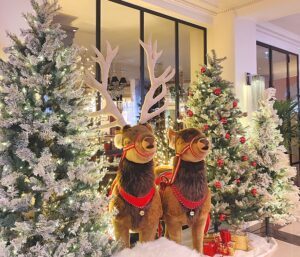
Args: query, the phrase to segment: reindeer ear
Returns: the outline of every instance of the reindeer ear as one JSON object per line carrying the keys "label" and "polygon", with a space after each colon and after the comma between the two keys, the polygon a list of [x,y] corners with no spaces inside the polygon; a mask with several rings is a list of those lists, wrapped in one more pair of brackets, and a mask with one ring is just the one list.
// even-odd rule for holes
{"label": "reindeer ear", "polygon": [[121,149],[123,148],[123,143],[122,145],[123,138],[123,134],[120,132],[121,133],[117,133],[114,138],[114,144],[116,148]]}
{"label": "reindeer ear", "polygon": [[175,141],[177,132],[170,128],[169,128],[167,133],[169,142],[169,147],[173,149],[175,149]]}

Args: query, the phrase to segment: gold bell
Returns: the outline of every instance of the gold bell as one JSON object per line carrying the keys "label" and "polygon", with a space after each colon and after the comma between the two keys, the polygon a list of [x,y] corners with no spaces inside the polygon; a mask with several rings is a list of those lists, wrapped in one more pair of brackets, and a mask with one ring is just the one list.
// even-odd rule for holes
{"label": "gold bell", "polygon": [[145,214],[144,210],[142,210],[139,212],[140,216],[144,216]]}

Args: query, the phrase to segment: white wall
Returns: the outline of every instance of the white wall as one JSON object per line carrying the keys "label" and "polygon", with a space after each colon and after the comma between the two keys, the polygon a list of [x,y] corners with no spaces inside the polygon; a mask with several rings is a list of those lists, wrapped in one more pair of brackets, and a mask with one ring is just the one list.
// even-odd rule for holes
{"label": "white wall", "polygon": [[234,81],[235,85],[236,93],[241,102],[241,106],[244,111],[250,112],[252,111],[251,90],[250,86],[246,86],[246,73],[255,74],[257,73],[256,47],[256,23],[252,20],[240,18],[235,18],[235,34],[234,38],[235,62],[235,76]]}
{"label": "white wall", "polygon": [[31,5],[29,0],[1,0],[0,9],[0,58],[4,58],[3,47],[6,47],[10,45],[10,41],[6,34],[6,30],[7,31],[11,33],[15,33],[16,35],[20,35],[20,28],[26,28],[26,22],[22,15],[22,13],[26,13],[30,11],[31,9]]}

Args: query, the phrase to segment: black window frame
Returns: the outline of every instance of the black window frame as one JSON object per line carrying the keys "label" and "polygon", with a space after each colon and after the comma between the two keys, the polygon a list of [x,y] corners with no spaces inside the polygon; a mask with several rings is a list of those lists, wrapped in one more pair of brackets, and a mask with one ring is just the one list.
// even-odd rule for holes
{"label": "black window frame", "polygon": [[[144,17],[145,13],[151,14],[169,20],[173,21],[175,26],[175,36],[174,40],[175,44],[175,82],[175,125],[178,125],[177,121],[179,117],[179,87],[180,83],[179,78],[179,61],[180,63],[179,54],[180,49],[179,40],[179,25],[181,24],[196,28],[203,31],[204,41],[203,43],[204,45],[203,49],[204,53],[204,60],[202,60],[205,65],[208,63],[206,58],[207,54],[207,29],[204,27],[170,16],[149,9],[130,3],[126,2],[122,0],[108,0],[108,1],[138,10],[140,13],[140,39],[144,41]],[[96,0],[96,47],[101,51],[101,0]],[[140,45],[140,70],[141,92],[141,98],[143,103],[145,92],[145,77],[144,70],[145,66],[144,59],[144,52],[142,47]],[[98,64],[96,67],[96,79],[100,81],[101,78],[100,68]],[[101,108],[101,99],[99,94],[98,96],[96,105],[98,110]]]}
{"label": "black window frame", "polygon": [[[276,47],[259,41],[257,41],[255,45],[260,46],[268,49],[269,55],[269,73],[270,71],[269,78],[269,83],[268,87],[273,87],[273,60],[272,51],[276,51],[285,54],[287,59],[287,76],[286,80],[287,90],[287,96],[286,100],[290,100],[290,78],[289,73],[290,75],[289,69],[290,55],[293,55],[297,57],[297,92],[298,112],[298,122],[300,122],[300,99],[299,78],[299,55],[295,53]],[[300,163],[300,158],[297,162],[292,162],[292,157],[291,144],[289,147],[289,152],[290,164],[293,165],[299,165]],[[300,175],[300,169],[297,176],[299,177]],[[299,157],[300,155],[300,145],[299,147]]]}

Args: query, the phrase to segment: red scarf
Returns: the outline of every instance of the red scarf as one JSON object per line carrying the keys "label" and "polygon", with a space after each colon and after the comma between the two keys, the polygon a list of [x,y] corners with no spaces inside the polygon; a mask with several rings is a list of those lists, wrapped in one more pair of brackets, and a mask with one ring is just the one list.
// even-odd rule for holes
{"label": "red scarf", "polygon": [[140,197],[136,197],[128,193],[119,185],[119,192],[123,199],[134,207],[142,209],[143,208],[151,201],[155,193],[155,189],[153,186],[150,190],[145,196]]}

